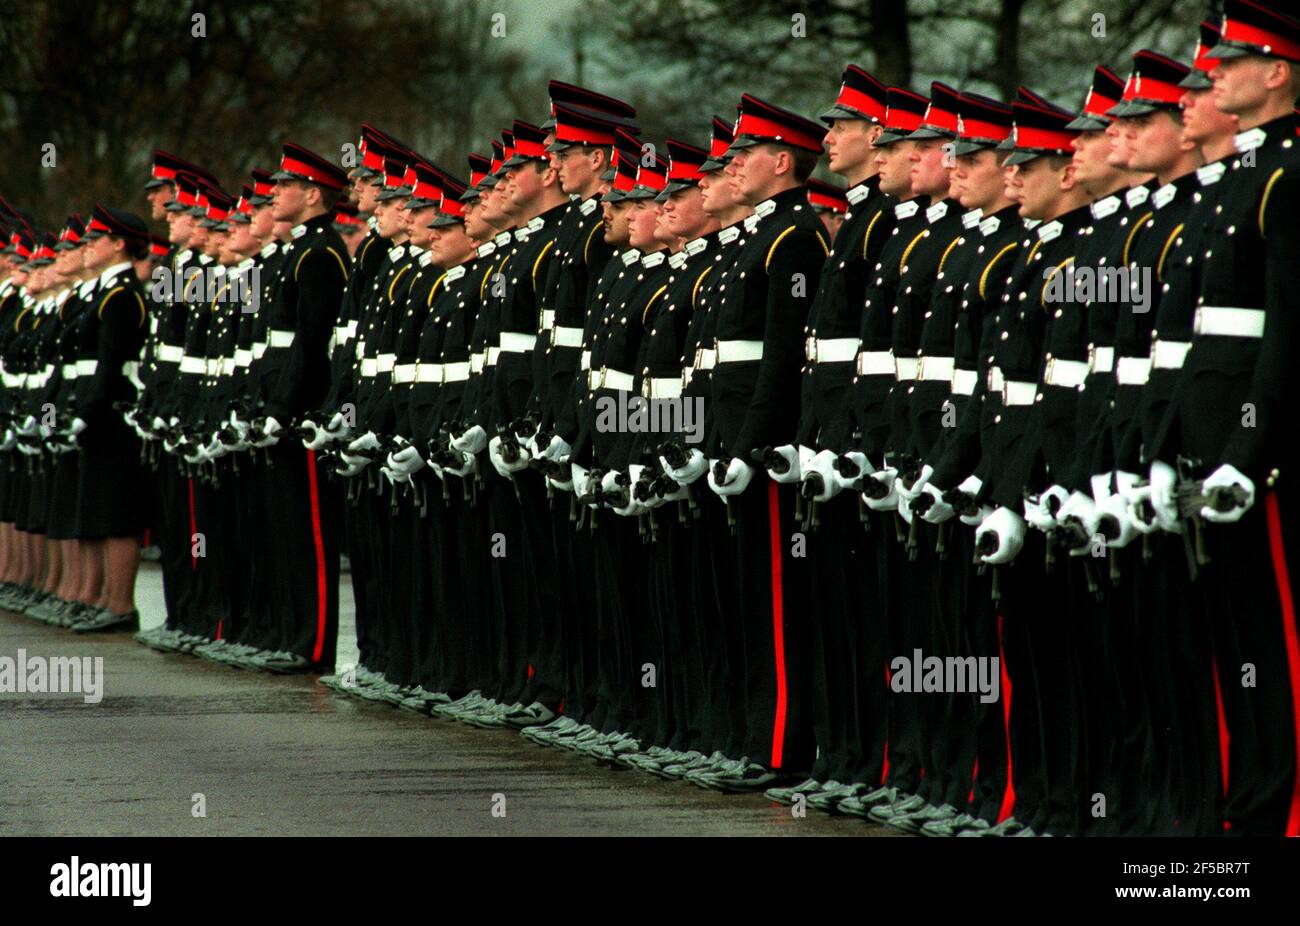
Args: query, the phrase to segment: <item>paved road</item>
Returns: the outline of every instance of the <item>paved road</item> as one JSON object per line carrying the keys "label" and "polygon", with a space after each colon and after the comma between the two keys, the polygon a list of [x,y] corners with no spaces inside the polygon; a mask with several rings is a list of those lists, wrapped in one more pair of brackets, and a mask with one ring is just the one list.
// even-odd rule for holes
{"label": "paved road", "polygon": [[[0,657],[17,658],[20,647],[30,656],[103,656],[103,701],[87,705],[79,695],[0,694],[0,835],[630,835],[890,835],[890,830],[851,819],[832,819],[812,809],[802,820],[760,796],[725,796],[626,770],[610,770],[574,754],[532,745],[511,731],[485,731],[337,696],[308,677],[267,676],[146,649],[124,634],[87,638],[0,611]],[[145,564],[138,597],[146,627],[162,621],[161,582],[157,566]],[[352,601],[345,576],[341,640],[354,641]],[[505,817],[492,815],[494,795],[504,795]],[[203,795],[207,817],[193,816],[195,794]],[[341,645],[340,664],[356,656]]]}

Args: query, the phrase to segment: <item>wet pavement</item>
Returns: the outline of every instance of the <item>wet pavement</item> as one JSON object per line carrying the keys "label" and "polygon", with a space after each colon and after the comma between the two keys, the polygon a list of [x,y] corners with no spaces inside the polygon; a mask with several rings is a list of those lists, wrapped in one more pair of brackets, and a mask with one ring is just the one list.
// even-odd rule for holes
{"label": "wet pavement", "polygon": [[[609,769],[570,752],[534,746],[514,732],[481,730],[336,695],[307,676],[275,676],[236,670],[187,656],[156,653],[134,642],[129,634],[79,635],[0,611],[0,658],[46,656],[103,657],[103,700],[89,704],[78,694],[0,693],[0,836],[29,835],[894,835],[887,829],[852,818],[831,818],[811,808],[803,819],[758,795],[725,795],[623,769]],[[155,564],[143,565],[137,595],[144,627],[163,620],[160,572]],[[341,602],[340,665],[355,658],[352,599],[346,574]]]}

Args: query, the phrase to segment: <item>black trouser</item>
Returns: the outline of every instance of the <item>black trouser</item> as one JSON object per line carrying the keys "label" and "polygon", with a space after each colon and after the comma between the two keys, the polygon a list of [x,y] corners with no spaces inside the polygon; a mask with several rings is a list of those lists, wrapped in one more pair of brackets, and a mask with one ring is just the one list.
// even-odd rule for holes
{"label": "black trouser", "polygon": [[270,530],[268,551],[281,593],[275,598],[279,632],[276,649],[294,653],[328,670],[333,669],[336,653],[338,621],[338,531],[339,501],[333,486],[327,482],[313,452],[282,441],[269,448],[272,465],[267,471],[264,498]]}
{"label": "black trouser", "polygon": [[865,679],[859,675],[862,667],[857,628],[865,604],[864,582],[869,556],[857,510],[857,494],[844,493],[807,511],[805,521],[811,527],[811,518],[816,517],[816,528],[805,533],[811,577],[810,587],[811,615],[811,721],[818,754],[810,775],[820,782],[858,783],[863,772],[863,745],[860,740],[860,698]]}
{"label": "black trouser", "polygon": [[171,456],[160,452],[160,460],[154,475],[159,503],[154,541],[159,547],[167,628],[172,629],[183,628],[192,577],[191,550],[188,538],[190,532],[188,481],[179,474]]}
{"label": "black trouser", "polygon": [[633,651],[630,629],[644,600],[636,595],[642,583],[637,555],[639,543],[634,522],[607,511],[588,513],[596,519],[592,541],[595,560],[597,615],[597,683],[598,697],[604,709],[602,732],[622,731],[632,733],[637,721],[637,702],[642,698],[641,671],[633,663]]}
{"label": "black trouser", "polygon": [[343,516],[355,609],[355,619],[359,664],[373,671],[380,671],[383,640],[377,610],[377,595],[368,520],[366,514],[367,499],[364,492],[367,479],[363,476],[348,478],[338,477],[333,480],[345,497]]}
{"label": "black trouser", "polygon": [[554,518],[544,479],[537,472],[525,470],[515,475],[522,497],[522,511],[525,534],[524,554],[531,607],[526,613],[527,631],[527,688],[519,699],[525,704],[540,702],[553,711],[558,709],[564,697],[564,677],[561,610],[565,606],[557,585],[568,577],[557,571],[553,529]]}
{"label": "black trouser", "polygon": [[747,714],[745,742],[741,754],[758,764],[774,771],[807,772],[812,766],[815,748],[809,713],[809,624],[811,620],[806,558],[790,556],[797,529],[793,516],[796,486],[782,486],[759,476],[742,494],[731,497],[736,523],[736,595],[733,617],[741,630],[744,652],[744,697]]}
{"label": "black trouser", "polygon": [[895,691],[892,678],[893,660],[903,656],[910,662],[920,641],[918,614],[924,614],[923,601],[913,583],[905,543],[908,527],[895,511],[879,512],[874,523],[880,530],[876,547],[877,567],[882,592],[885,598],[884,613],[887,629],[887,661],[890,671],[887,748],[888,783],[905,793],[914,794],[921,784],[924,759],[924,750],[921,696],[916,693]]}
{"label": "black trouser", "polygon": [[581,723],[589,722],[597,706],[595,692],[596,608],[593,555],[588,531],[578,525],[579,512],[572,493],[557,493],[552,508],[553,547],[556,557],[557,576],[565,577],[559,582],[563,614],[558,622],[560,649],[559,656],[564,669],[564,690],[563,713]]}
{"label": "black trouser", "polygon": [[[494,618],[492,634],[496,658],[495,676],[492,691],[484,693],[504,704],[527,703],[524,699],[529,693],[529,621],[537,606],[532,594],[535,587],[527,572],[527,537],[520,502],[511,481],[502,477],[489,466],[482,471],[489,510],[488,535],[491,581],[495,601],[492,611]],[[522,495],[524,482],[521,478],[517,484]]]}
{"label": "black trouser", "polygon": [[974,704],[974,723],[977,750],[971,801],[967,811],[972,815],[993,824],[1011,813],[1013,792],[1009,775],[1010,770],[1009,723],[1012,692],[1003,640],[1002,617],[991,598],[991,581],[987,565],[982,568],[974,562],[974,529],[954,519],[952,523],[950,554],[966,564],[962,581],[965,589],[966,603],[963,629],[969,641],[968,648],[977,658],[999,660],[999,698],[995,701],[976,700]]}
{"label": "black trouser", "polygon": [[730,555],[730,543],[724,509],[710,498],[701,498],[701,492],[710,496],[705,481],[699,480],[690,486],[691,501],[687,503],[690,521],[689,609],[693,619],[693,647],[703,662],[703,704],[701,711],[705,715],[700,740],[693,748],[707,755],[721,751],[733,756],[729,742],[734,718],[731,695],[731,645],[725,633],[721,595],[734,587],[733,559]]}
{"label": "black trouser", "polygon": [[1229,836],[1300,835],[1300,789],[1297,782],[1297,689],[1300,685],[1300,652],[1291,579],[1300,575],[1300,544],[1295,497],[1262,488],[1254,505],[1236,525],[1205,525],[1203,538],[1210,560],[1198,580],[1207,602],[1229,744],[1225,827]]}

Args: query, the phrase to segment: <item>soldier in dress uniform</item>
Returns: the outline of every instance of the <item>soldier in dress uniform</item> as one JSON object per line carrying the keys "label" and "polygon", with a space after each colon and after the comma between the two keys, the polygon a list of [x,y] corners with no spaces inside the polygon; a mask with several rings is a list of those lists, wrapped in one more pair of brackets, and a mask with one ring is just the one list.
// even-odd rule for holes
{"label": "soldier in dress uniform", "polygon": [[848,210],[848,201],[845,195],[845,189],[841,186],[811,177],[807,184],[809,204],[822,221],[829,239],[833,243]]}

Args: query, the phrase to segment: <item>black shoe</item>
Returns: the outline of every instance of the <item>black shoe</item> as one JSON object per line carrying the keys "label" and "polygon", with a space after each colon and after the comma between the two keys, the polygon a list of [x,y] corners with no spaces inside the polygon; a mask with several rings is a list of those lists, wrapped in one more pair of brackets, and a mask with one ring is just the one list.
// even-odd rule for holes
{"label": "black shoe", "polygon": [[116,614],[105,608],[94,614],[86,620],[73,625],[71,629],[76,633],[116,631],[127,631],[134,632],[139,629],[139,618],[138,611],[133,610],[124,614]]}

